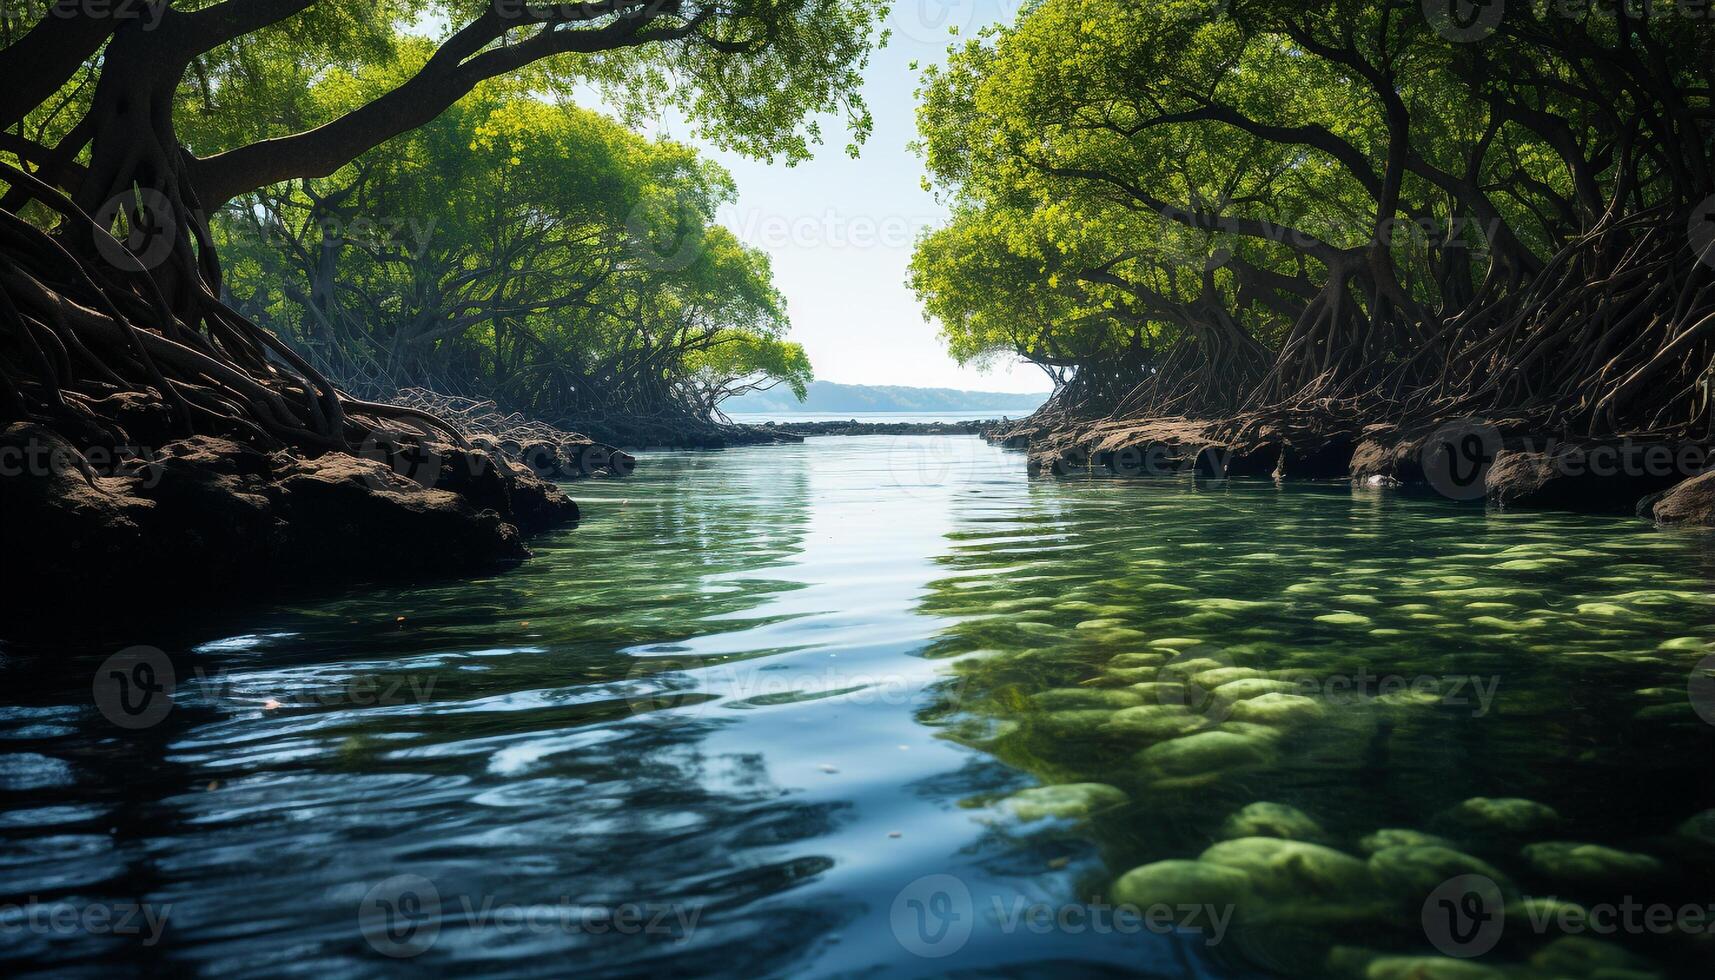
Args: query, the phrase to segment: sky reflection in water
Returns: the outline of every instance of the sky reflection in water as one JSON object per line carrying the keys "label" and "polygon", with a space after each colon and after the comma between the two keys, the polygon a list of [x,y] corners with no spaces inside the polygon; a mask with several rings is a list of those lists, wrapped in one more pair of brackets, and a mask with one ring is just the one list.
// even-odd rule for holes
{"label": "sky reflection in water", "polygon": [[[1690,679],[1715,638],[1709,537],[1560,514],[1493,514],[1444,502],[1330,487],[1025,480],[1022,459],[968,438],[863,438],[648,458],[632,481],[578,486],[589,518],[580,529],[534,541],[535,561],[491,578],[232,614],[194,630],[158,626],[82,651],[11,648],[1,665],[18,704],[0,710],[0,906],[138,903],[166,914],[159,941],[11,925],[0,961],[134,965],[222,974],[366,975],[408,967],[494,973],[614,975],[668,967],[744,975],[815,972],[1222,975],[1382,970],[1367,954],[1432,955],[1420,915],[1425,877],[1466,866],[1417,849],[1372,858],[1378,830],[1417,831],[1498,875],[1507,900],[1715,902],[1715,842],[1681,826],[1715,804],[1715,703],[1699,705]],[[1353,862],[1269,851],[1220,944],[1204,934],[1033,927],[1009,921],[1026,905],[1105,902],[1117,877],[1140,864],[1198,858],[1211,844],[1260,831],[1300,836]],[[1710,954],[1709,937],[1617,936],[1598,949],[1518,927],[1479,964],[1523,975],[1593,976],[1597,964],[1671,974]],[[124,733],[93,710],[89,679],[108,653],[141,642],[169,651],[179,680],[173,711],[153,728]],[[1553,821],[1510,827],[1459,805],[1472,797],[1528,799],[1554,809]],[[1553,842],[1597,845],[1655,862],[1579,869]],[[375,933],[377,909],[433,922],[430,936]],[[1040,784],[1089,784],[1113,789],[1012,796]],[[432,917],[415,905],[423,881],[439,904]]]}

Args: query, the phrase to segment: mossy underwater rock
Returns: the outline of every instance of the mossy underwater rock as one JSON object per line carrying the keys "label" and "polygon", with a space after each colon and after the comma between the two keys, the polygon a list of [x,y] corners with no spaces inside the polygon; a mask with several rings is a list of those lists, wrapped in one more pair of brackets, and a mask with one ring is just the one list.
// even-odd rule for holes
{"label": "mossy underwater rock", "polygon": [[1077,688],[1056,688],[1034,693],[1030,700],[1036,707],[1048,711],[1102,709],[1113,711],[1143,703],[1143,696],[1127,689],[1081,687]]}
{"label": "mossy underwater rock", "polygon": [[1498,883],[1506,882],[1505,875],[1486,862],[1447,847],[1429,845],[1390,847],[1374,852],[1367,861],[1371,875],[1386,893],[1408,904],[1420,904],[1439,886],[1451,879],[1465,875],[1480,875]]}
{"label": "mossy underwater rock", "polygon": [[1680,825],[1677,830],[1678,835],[1687,838],[1715,846],[1715,808],[1697,814]]}
{"label": "mossy underwater rock", "polygon": [[1148,772],[1160,778],[1169,779],[1218,775],[1226,771],[1269,764],[1276,756],[1270,743],[1252,736],[1225,731],[1206,731],[1186,735],[1153,745],[1137,754],[1136,761]]}
{"label": "mossy underwater rock", "polygon": [[1662,870],[1662,863],[1655,857],[1594,844],[1556,841],[1527,845],[1521,853],[1526,862],[1538,873],[1557,880],[1576,882],[1613,882],[1623,884],[1653,876]]}
{"label": "mossy underwater rock", "polygon": [[1391,848],[1402,847],[1444,847],[1450,849],[1456,849],[1453,843],[1445,838],[1409,829],[1386,828],[1375,831],[1359,840],[1359,848],[1366,853],[1371,854]]}
{"label": "mossy underwater rock", "polygon": [[1252,837],[1270,837],[1283,839],[1312,841],[1326,838],[1326,833],[1318,822],[1300,809],[1288,805],[1270,802],[1255,802],[1229,816],[1223,824],[1219,833],[1220,838],[1230,840]]}
{"label": "mossy underwater rock", "polygon": [[1513,835],[1529,834],[1553,827],[1560,822],[1560,815],[1552,807],[1523,798],[1504,798],[1472,797],[1442,813],[1443,820],[1459,827],[1480,832]]}
{"label": "mossy underwater rock", "polygon": [[1105,725],[1106,729],[1115,733],[1156,739],[1171,738],[1205,727],[1208,723],[1204,717],[1182,704],[1165,703],[1140,705],[1123,709],[1111,715]]}
{"label": "mossy underwater rock", "polygon": [[1361,899],[1372,891],[1372,879],[1364,861],[1329,847],[1310,842],[1269,837],[1247,837],[1215,843],[1201,854],[1199,861],[1246,872],[1257,893],[1264,896],[1305,898],[1317,896],[1336,898],[1343,902]]}
{"label": "mossy underwater rock", "polygon": [[1269,692],[1252,698],[1236,701],[1227,709],[1230,717],[1235,720],[1277,727],[1284,727],[1307,723],[1324,716],[1327,712],[1322,703],[1312,698],[1301,695],[1273,692]]}
{"label": "mossy underwater rock", "polygon": [[1001,805],[1022,821],[1030,822],[1046,818],[1076,819],[1087,817],[1097,811],[1126,804],[1130,799],[1124,792],[1113,786],[1097,783],[1069,783],[1043,786],[1022,790],[1007,798]]}
{"label": "mossy underwater rock", "polygon": [[1242,902],[1250,892],[1250,877],[1242,870],[1194,860],[1167,860],[1141,866],[1125,873],[1110,888],[1110,898],[1116,903],[1133,905],[1145,909],[1157,906],[1203,906],[1226,907]]}
{"label": "mossy underwater rock", "polygon": [[1558,978],[1589,978],[1593,980],[1637,980],[1659,976],[1647,962],[1613,943],[1584,936],[1563,936],[1552,941],[1531,956],[1530,965],[1544,974]]}
{"label": "mossy underwater rock", "polygon": [[1103,733],[1104,727],[1113,713],[1109,708],[1084,708],[1044,712],[1028,715],[1027,721],[1055,735],[1065,737],[1093,737]]}
{"label": "mossy underwater rock", "polygon": [[1330,975],[1349,978],[1356,980],[1499,980],[1509,974],[1481,963],[1439,956],[1397,956],[1337,947],[1330,955]]}
{"label": "mossy underwater rock", "polygon": [[1150,651],[1146,652],[1130,652],[1118,654],[1108,660],[1107,667],[1111,669],[1126,669],[1152,667],[1159,667],[1168,661],[1169,655],[1163,651]]}

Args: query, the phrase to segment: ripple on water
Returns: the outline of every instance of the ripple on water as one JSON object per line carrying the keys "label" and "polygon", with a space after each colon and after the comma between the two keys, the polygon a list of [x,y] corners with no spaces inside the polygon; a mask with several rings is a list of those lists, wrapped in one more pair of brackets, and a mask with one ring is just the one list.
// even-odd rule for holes
{"label": "ripple on water", "polygon": [[[355,916],[370,890],[402,873],[432,881],[444,909],[438,939],[413,965],[443,970],[623,973],[689,967],[733,974],[999,972],[1074,962],[1140,972],[1374,977],[1460,975],[1425,935],[1420,910],[1441,879],[1471,872],[1493,879],[1510,912],[1636,900],[1706,904],[1714,869],[1715,681],[1700,705],[1698,666],[1715,652],[1714,548],[1696,536],[1659,534],[1635,522],[1551,514],[1493,514],[1422,498],[1273,484],[1025,480],[1020,459],[966,439],[929,475],[935,443],[863,438],[708,454],[652,455],[620,496],[596,486],[584,527],[534,540],[535,561],[481,581],[373,590],[159,643],[196,664],[165,723],[123,740],[88,707],[87,673],[0,711],[1,887],[141,896],[175,909],[159,955],[173,967],[239,973],[263,956],[332,974],[372,968]],[[1230,905],[1232,941],[1210,949],[1194,938],[999,931],[986,902],[1125,900]],[[1691,937],[1563,937],[1509,929],[1508,943],[1468,967],[1524,977],[1681,973],[1707,953]],[[905,951],[888,911],[924,874],[953,874],[973,896],[974,938],[962,952],[932,963]],[[696,928],[654,937],[516,932],[466,913],[482,905],[532,910],[660,904],[697,912]],[[109,944],[34,942],[0,957],[62,962],[109,952]]]}

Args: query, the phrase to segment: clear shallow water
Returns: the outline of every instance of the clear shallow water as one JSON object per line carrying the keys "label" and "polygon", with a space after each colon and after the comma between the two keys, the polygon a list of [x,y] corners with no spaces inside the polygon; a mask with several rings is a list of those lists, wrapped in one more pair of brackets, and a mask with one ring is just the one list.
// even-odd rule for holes
{"label": "clear shallow water", "polygon": [[915,423],[956,422],[1010,418],[1020,418],[1030,413],[1017,410],[979,410],[958,412],[858,412],[752,413],[734,413],[730,416],[734,422],[749,424],[765,424],[769,422],[784,425],[795,422],[846,421],[853,420],[882,423]]}
{"label": "clear shallow water", "polygon": [[[617,975],[664,969],[726,974],[1479,976],[1396,958],[1436,954],[1422,909],[1447,877],[1480,871],[1511,909],[1494,949],[1456,968],[1523,976],[1707,975],[1712,937],[1679,930],[1562,937],[1518,902],[1715,904],[1715,803],[1715,693],[1695,679],[1715,637],[1715,548],[1707,535],[1658,533],[1636,522],[1547,514],[1492,515],[1444,502],[1329,487],[1025,480],[1022,458],[967,438],[851,438],[711,453],[650,454],[631,481],[577,487],[589,517],[581,528],[534,541],[537,559],[497,577],[232,614],[194,629],[134,626],[81,650],[11,646],[0,663],[0,961],[20,965],[330,976],[428,971]],[[95,705],[104,657],[137,643],[166,650],[178,681],[170,711],[153,726],[119,729]],[[1215,910],[1224,927],[1172,912],[1199,931],[1139,927],[1104,910],[1113,899]]]}

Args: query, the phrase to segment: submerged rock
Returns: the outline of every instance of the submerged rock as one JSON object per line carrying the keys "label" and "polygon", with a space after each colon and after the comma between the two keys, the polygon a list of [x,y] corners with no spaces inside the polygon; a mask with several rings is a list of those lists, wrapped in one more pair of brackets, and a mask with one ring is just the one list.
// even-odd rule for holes
{"label": "submerged rock", "polygon": [[1099,732],[1113,713],[1110,709],[1098,708],[1087,708],[1045,712],[1030,716],[1030,720],[1057,735],[1070,736],[1094,736]]}
{"label": "submerged rock", "polygon": [[1237,768],[1267,764],[1274,760],[1274,752],[1266,742],[1254,737],[1226,731],[1207,731],[1187,735],[1154,745],[1138,753],[1136,760],[1146,768],[1162,776],[1175,777],[1206,775]]}
{"label": "submerged rock", "polygon": [[1086,817],[1098,810],[1126,804],[1130,800],[1125,793],[1113,786],[1097,783],[1072,783],[1043,786],[1022,790],[1003,801],[1002,805],[1022,821],[1028,822],[1050,817],[1068,819]]}
{"label": "submerged rock", "polygon": [[1554,826],[1560,821],[1560,815],[1552,807],[1522,798],[1499,798],[1473,797],[1444,812],[1443,818],[1467,829],[1513,835],[1527,834]]}
{"label": "submerged rock", "polygon": [[1379,830],[1360,839],[1359,849],[1370,854],[1391,848],[1404,847],[1443,847],[1454,850],[1454,844],[1445,838],[1409,829],[1390,829]]}
{"label": "submerged rock", "polygon": [[1164,652],[1131,652],[1118,654],[1110,658],[1107,667],[1115,669],[1125,669],[1149,667],[1158,667],[1167,662],[1169,655]]}
{"label": "submerged rock", "polygon": [[1207,720],[1183,704],[1164,703],[1140,705],[1123,709],[1111,715],[1106,724],[1106,728],[1116,733],[1154,738],[1170,738],[1190,732],[1206,726]]}
{"label": "submerged rock", "polygon": [[1307,723],[1323,716],[1327,712],[1320,701],[1301,695],[1272,692],[1234,702],[1228,710],[1230,717],[1238,721],[1273,726],[1285,726]]}
{"label": "submerged rock", "polygon": [[1657,976],[1647,962],[1612,943],[1583,936],[1564,936],[1550,942],[1531,957],[1531,966],[1555,977],[1628,980]]}
{"label": "submerged rock", "polygon": [[1715,809],[1700,812],[1679,826],[1677,833],[1681,836],[1700,841],[1715,846]]}
{"label": "submerged rock", "polygon": [[1218,835],[1224,839],[1238,839],[1250,837],[1271,837],[1295,840],[1313,840],[1325,838],[1326,833],[1318,822],[1298,808],[1283,804],[1268,802],[1255,802],[1227,818]]}
{"label": "submerged rock", "polygon": [[1050,711],[1061,711],[1075,709],[1104,709],[1112,711],[1141,704],[1144,700],[1142,695],[1127,689],[1101,688],[1057,688],[1038,692],[1030,698],[1037,707]]}
{"label": "submerged rock", "polygon": [[1228,666],[1202,671],[1190,677],[1191,681],[1201,687],[1211,690],[1233,681],[1263,677],[1264,673],[1253,668]]}
{"label": "submerged rock", "polygon": [[1626,882],[1656,874],[1662,867],[1661,862],[1654,857],[1593,844],[1570,842],[1546,842],[1526,846],[1521,853],[1528,864],[1539,873],[1556,879],[1572,881],[1612,881]]}
{"label": "submerged rock", "polygon": [[1508,975],[1495,968],[1476,962],[1436,956],[1377,956],[1366,964],[1360,976],[1367,980],[1498,980]]}
{"label": "submerged rock", "polygon": [[1284,680],[1258,677],[1231,681],[1215,689],[1210,693],[1218,700],[1231,703],[1259,698],[1271,694],[1288,695],[1299,690],[1300,686],[1296,683]]}
{"label": "submerged rock", "polygon": [[1203,906],[1226,907],[1243,901],[1250,891],[1250,878],[1243,870],[1200,861],[1182,860],[1167,860],[1141,866],[1122,875],[1109,890],[1114,902],[1145,908],[1156,906]]}
{"label": "submerged rock", "polygon": [[1369,857],[1368,866],[1376,881],[1391,894],[1407,902],[1420,903],[1436,888],[1450,879],[1467,874],[1481,875],[1498,883],[1506,880],[1502,873],[1482,860],[1446,847],[1430,845],[1389,847],[1375,852]]}
{"label": "submerged rock", "polygon": [[1216,843],[1204,851],[1199,861],[1244,871],[1260,895],[1303,898],[1318,895],[1348,900],[1372,890],[1372,884],[1368,869],[1362,860],[1320,844],[1269,837],[1248,837]]}

